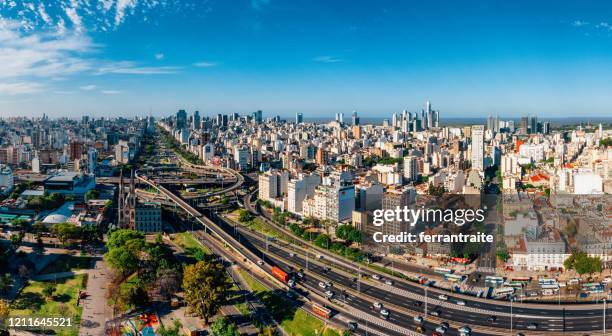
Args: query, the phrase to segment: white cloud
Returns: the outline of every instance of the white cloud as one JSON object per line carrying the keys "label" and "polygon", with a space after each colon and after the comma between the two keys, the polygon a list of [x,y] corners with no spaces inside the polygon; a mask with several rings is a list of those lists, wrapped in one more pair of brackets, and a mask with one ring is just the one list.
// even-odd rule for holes
{"label": "white cloud", "polygon": [[162,53],[157,53],[154,55],[156,60],[160,60],[164,59],[165,55]]}
{"label": "white cloud", "polygon": [[49,16],[46,11],[43,3],[41,2],[38,7],[38,13],[43,21],[47,24],[52,24],[51,18]]}
{"label": "white cloud", "polygon": [[584,21],[580,20],[576,20],[572,22],[572,25],[576,27],[580,27],[584,26],[589,25],[589,22]]}
{"label": "white cloud", "polygon": [[213,67],[217,65],[217,63],[213,62],[201,61],[203,62],[197,62],[193,64],[194,66],[199,67]]}
{"label": "white cloud", "polygon": [[129,10],[133,11],[136,6],[138,2],[135,0],[118,0],[115,4],[116,11],[115,14],[115,25],[120,25],[123,21],[127,10]]}
{"label": "white cloud", "polygon": [[119,94],[122,92],[118,90],[101,90],[101,93],[108,95]]}
{"label": "white cloud", "polygon": [[136,65],[134,62],[126,61],[121,61],[107,64],[102,66],[98,69],[97,74],[126,74],[139,75],[162,74],[172,74],[177,73],[180,68],[175,66],[161,66],[157,67],[141,66]]}
{"label": "white cloud", "polygon": [[14,95],[25,94],[33,93],[41,91],[42,85],[38,83],[32,82],[16,82],[12,83],[0,83],[0,94]]}
{"label": "white cloud", "polygon": [[81,56],[94,50],[97,46],[86,36],[77,34],[41,33],[24,33],[19,30],[19,24],[14,22],[0,19],[0,79],[5,78],[32,77],[47,78],[62,77],[89,69],[91,66],[90,62],[85,60]]}
{"label": "white cloud", "polygon": [[90,91],[96,89],[97,86],[92,84],[88,85],[78,87],[82,90],[86,91]]}
{"label": "white cloud", "polygon": [[320,56],[313,58],[313,61],[317,62],[326,63],[336,63],[341,61],[340,59],[334,56],[329,56],[325,55],[327,56]]}

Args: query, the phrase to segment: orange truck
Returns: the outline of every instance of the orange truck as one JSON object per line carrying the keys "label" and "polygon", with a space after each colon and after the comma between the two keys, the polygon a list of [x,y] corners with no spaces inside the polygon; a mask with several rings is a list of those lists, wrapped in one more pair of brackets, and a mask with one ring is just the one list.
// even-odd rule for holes
{"label": "orange truck", "polygon": [[289,280],[289,275],[281,269],[278,267],[274,266],[271,271],[272,275],[279,280],[285,283]]}

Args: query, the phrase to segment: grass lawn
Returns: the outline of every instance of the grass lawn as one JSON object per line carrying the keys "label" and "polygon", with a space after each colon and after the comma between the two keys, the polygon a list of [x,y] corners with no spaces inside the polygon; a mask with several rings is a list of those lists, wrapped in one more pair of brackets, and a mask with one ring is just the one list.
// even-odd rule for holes
{"label": "grass lawn", "polygon": [[256,217],[249,222],[243,223],[239,221],[239,213],[240,209],[227,215],[228,218],[240,224],[249,228],[254,231],[260,232],[264,234],[269,237],[273,237],[287,242],[291,242],[290,236],[289,237],[262,221],[260,218]]}
{"label": "grass lawn", "polygon": [[78,291],[84,289],[86,275],[78,275],[76,276],[57,280],[56,286],[56,290],[52,298],[46,298],[42,293],[44,287],[48,282],[31,281],[22,291],[11,306],[10,313],[11,316],[44,317],[71,317],[72,328],[60,328],[54,329],[56,335],[67,336],[78,335],[80,322],[82,311],[82,307],[77,307]]}
{"label": "grass lawn", "polygon": [[302,336],[314,336],[318,335],[331,336],[338,336],[342,333],[333,327],[326,327],[322,321],[303,310],[291,305],[284,297],[281,292],[272,292],[267,289],[250,275],[247,271],[241,270],[239,272],[249,287],[261,300],[266,306],[274,318],[279,321],[282,327],[289,335]]}
{"label": "grass lawn", "polygon": [[197,250],[202,250],[206,254],[212,254],[209,248],[199,243],[193,236],[190,232],[182,232],[174,235],[173,240],[190,254],[192,255]]}
{"label": "grass lawn", "polygon": [[83,269],[91,269],[92,265],[93,258],[89,256],[76,256],[64,254],[59,256],[55,261],[45,267],[39,274],[48,274],[64,272],[73,271]]}

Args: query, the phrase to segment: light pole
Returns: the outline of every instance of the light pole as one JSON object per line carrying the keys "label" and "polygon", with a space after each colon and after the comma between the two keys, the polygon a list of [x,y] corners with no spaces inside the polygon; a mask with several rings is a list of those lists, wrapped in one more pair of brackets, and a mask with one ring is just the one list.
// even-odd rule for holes
{"label": "light pole", "polygon": [[513,305],[514,297],[512,296],[510,296],[510,334],[512,334],[513,326]]}
{"label": "light pole", "polygon": [[603,335],[607,334],[606,333],[606,302],[607,302],[605,298],[603,301]]}
{"label": "light pole", "polygon": [[425,286],[425,307],[424,312],[425,316],[427,316],[428,304],[428,288],[429,287]]}

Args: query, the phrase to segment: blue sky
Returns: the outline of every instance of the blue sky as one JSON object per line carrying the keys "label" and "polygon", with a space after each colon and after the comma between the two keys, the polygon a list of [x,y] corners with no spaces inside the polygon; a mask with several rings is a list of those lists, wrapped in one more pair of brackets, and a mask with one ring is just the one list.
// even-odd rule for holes
{"label": "blue sky", "polygon": [[0,0],[0,116],[23,115],[79,116],[83,114],[95,116],[169,115],[179,109],[198,110],[207,115],[236,112],[245,113],[261,108],[266,115],[291,116],[300,111],[308,117],[332,116],[336,112],[358,111],[363,116],[379,116],[406,109],[416,112],[428,98],[443,117],[485,116],[490,113],[510,117],[530,114],[545,117],[568,116],[611,116],[612,107],[612,1],[602,1],[302,1],[256,0],[250,1],[106,0],[20,1]]}

